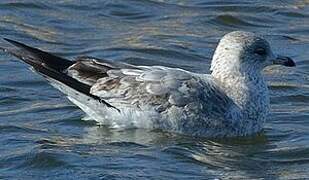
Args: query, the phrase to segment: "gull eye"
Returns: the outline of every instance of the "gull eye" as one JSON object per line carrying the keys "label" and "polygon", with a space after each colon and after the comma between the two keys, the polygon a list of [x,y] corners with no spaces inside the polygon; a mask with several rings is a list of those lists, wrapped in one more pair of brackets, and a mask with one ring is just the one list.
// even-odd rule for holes
{"label": "gull eye", "polygon": [[258,48],[254,50],[254,53],[260,55],[261,56],[265,56],[267,53],[265,49],[263,48]]}

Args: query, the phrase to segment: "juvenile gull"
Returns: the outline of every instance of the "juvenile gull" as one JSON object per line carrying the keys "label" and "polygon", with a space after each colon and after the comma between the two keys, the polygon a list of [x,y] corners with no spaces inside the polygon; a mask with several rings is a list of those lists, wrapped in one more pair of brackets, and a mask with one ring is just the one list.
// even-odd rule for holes
{"label": "juvenile gull", "polygon": [[136,66],[128,64],[108,61],[91,57],[78,57],[73,62],[9,39],[4,39],[19,48],[13,49],[1,48],[5,51],[19,58],[45,77],[52,85],[67,95],[70,100],[88,114],[92,119],[115,128],[130,128],[135,127],[140,128],[159,129],[196,136],[215,137],[229,137],[249,135],[260,131],[269,113],[269,95],[267,85],[261,72],[266,66],[277,64],[288,66],[296,66],[289,57],[275,56],[266,40],[250,32],[237,31],[226,34],[220,41],[213,56],[211,64],[211,74],[201,74],[189,72],[182,69],[159,66]]}

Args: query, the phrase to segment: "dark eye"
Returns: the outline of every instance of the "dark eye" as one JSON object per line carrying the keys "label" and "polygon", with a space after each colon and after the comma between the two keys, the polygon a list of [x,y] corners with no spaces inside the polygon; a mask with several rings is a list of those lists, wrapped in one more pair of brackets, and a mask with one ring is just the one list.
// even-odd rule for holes
{"label": "dark eye", "polygon": [[267,53],[265,49],[263,48],[258,48],[254,50],[254,53],[260,55],[261,56],[265,56]]}

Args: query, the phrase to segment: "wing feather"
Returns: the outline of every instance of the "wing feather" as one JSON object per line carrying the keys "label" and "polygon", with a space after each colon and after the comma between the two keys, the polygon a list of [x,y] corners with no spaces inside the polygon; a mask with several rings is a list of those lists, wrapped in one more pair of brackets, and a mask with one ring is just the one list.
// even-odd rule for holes
{"label": "wing feather", "polygon": [[89,57],[78,58],[75,64],[67,69],[67,73],[74,78],[91,86],[90,93],[103,99],[114,106],[123,105],[131,106],[133,108],[152,108],[158,112],[170,111],[176,107],[183,107],[192,113],[198,109],[202,108],[206,115],[217,114],[225,114],[233,103],[230,98],[220,90],[212,78],[208,76],[196,74],[180,69],[170,68],[158,66],[148,67],[150,66],[135,66],[126,64],[111,62],[105,60],[101,60]]}

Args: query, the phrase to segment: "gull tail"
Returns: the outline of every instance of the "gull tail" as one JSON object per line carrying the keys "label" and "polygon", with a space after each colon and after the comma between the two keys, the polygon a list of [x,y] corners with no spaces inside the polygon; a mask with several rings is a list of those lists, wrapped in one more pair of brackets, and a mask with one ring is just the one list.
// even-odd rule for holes
{"label": "gull tail", "polygon": [[119,111],[118,109],[100,98],[100,97],[90,94],[90,88],[92,87],[73,78],[65,73],[65,70],[74,64],[75,62],[62,58],[35,48],[31,47],[19,42],[9,39],[5,38],[3,39],[17,47],[13,49],[5,48],[0,47],[3,51],[8,53],[18,58],[24,62],[28,64],[36,71],[44,76],[44,77],[52,79],[57,81],[89,97],[99,101],[107,106],[115,109]]}

